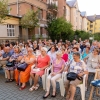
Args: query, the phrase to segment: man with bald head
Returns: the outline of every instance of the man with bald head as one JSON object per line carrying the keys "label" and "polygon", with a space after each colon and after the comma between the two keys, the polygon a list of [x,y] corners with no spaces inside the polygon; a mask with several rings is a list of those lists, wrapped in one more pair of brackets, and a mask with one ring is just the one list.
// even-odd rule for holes
{"label": "man with bald head", "polygon": [[9,59],[11,55],[10,51],[10,47],[5,47],[4,50],[4,54],[3,54],[1,59],[0,60],[0,66],[2,66],[2,68],[5,64],[6,66],[6,64]]}

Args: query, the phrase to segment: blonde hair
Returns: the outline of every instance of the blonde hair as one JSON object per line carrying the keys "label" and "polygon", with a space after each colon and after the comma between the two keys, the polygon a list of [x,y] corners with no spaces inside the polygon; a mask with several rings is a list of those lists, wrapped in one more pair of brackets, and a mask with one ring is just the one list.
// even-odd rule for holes
{"label": "blonde hair", "polygon": [[57,51],[56,54],[57,55],[62,55],[62,52],[61,51]]}
{"label": "blonde hair", "polygon": [[12,48],[16,49],[14,48],[18,48],[18,53],[22,52],[21,51],[19,46],[15,46]]}
{"label": "blonde hair", "polygon": [[33,49],[32,48],[28,48],[28,51],[32,51],[33,53]]}
{"label": "blonde hair", "polygon": [[44,50],[46,53],[48,51],[46,47],[42,47],[41,50]]}

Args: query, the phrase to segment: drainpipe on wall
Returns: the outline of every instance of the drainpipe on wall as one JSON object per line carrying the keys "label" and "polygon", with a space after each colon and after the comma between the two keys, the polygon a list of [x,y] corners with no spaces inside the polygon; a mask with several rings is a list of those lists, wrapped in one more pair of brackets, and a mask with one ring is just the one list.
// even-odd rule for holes
{"label": "drainpipe on wall", "polygon": [[19,3],[18,5],[19,1],[20,0],[17,0],[17,17],[19,14]]}

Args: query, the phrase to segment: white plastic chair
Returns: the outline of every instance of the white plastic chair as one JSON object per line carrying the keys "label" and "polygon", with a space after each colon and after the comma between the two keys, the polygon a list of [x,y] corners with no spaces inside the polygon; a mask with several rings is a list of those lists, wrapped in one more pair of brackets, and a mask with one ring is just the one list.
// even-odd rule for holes
{"label": "white plastic chair", "polygon": [[83,79],[83,83],[78,85],[77,87],[79,87],[81,91],[81,96],[82,100],[85,100],[85,85],[86,75],[84,75]]}
{"label": "white plastic chair", "polygon": [[[85,100],[85,85],[86,75],[84,75],[83,79],[83,83],[78,85],[77,87],[79,87],[81,91],[81,96],[82,100]],[[65,74],[65,75],[63,75],[65,79],[66,77],[67,72],[66,74],[66,72],[62,74]],[[63,92],[64,94],[63,95],[66,93],[64,92]],[[62,90],[64,91],[66,90]]]}
{"label": "white plastic chair", "polygon": [[[43,76],[42,74],[42,77],[40,78],[42,78],[43,90],[46,90],[46,78],[48,73],[49,75],[49,70],[52,68],[49,67],[45,69],[45,72]],[[33,81],[31,77],[30,77],[29,81],[31,87],[32,84],[32,80]],[[30,67],[33,68],[34,68],[34,66]]]}
{"label": "white plastic chair", "polygon": [[59,82],[60,88],[61,97],[62,95],[64,98],[65,93],[64,80],[64,74],[62,74],[62,78],[60,78],[57,80],[55,81]]}
{"label": "white plastic chair", "polygon": [[[60,85],[60,92],[62,97],[63,96],[64,97],[64,94],[65,94],[65,87],[64,87],[64,74],[62,74],[62,77],[56,80],[56,82],[59,82],[59,85]],[[49,74],[49,73],[46,74],[46,79]],[[51,65],[48,70],[51,70]],[[49,71],[48,71],[49,72]]]}

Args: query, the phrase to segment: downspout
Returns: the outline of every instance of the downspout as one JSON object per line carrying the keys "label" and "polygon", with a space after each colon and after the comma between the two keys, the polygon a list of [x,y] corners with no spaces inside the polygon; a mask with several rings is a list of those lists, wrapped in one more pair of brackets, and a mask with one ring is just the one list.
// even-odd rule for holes
{"label": "downspout", "polygon": [[19,14],[19,0],[17,0],[17,17]]}

